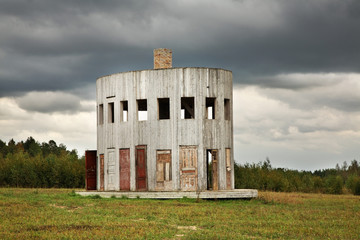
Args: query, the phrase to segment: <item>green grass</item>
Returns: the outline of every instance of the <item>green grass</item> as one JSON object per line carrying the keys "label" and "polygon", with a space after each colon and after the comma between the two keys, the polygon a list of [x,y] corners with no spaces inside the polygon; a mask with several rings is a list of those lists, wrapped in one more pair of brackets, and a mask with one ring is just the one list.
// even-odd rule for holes
{"label": "green grass", "polygon": [[191,199],[167,200],[153,200],[118,198],[82,197],[75,194],[73,190],[61,189],[32,189],[0,188],[0,239],[145,239],[273,239],[360,239],[360,197],[349,195],[334,195],[262,192],[257,200],[226,200],[210,201]]}

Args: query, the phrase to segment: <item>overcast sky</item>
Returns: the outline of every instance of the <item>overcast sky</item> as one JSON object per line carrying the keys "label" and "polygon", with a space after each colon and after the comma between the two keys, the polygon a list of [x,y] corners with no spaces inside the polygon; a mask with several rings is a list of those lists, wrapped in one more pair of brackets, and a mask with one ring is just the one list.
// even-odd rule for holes
{"label": "overcast sky", "polygon": [[171,48],[173,52],[173,67],[216,67],[232,70],[234,82],[234,136],[235,160],[240,163],[264,161],[268,157],[274,167],[307,170],[311,170],[335,167],[336,163],[360,159],[360,0],[210,0],[192,0],[96,1],[64,0],[60,1],[40,0],[0,0],[0,140],[9,141],[12,137],[16,141],[26,140],[30,136],[41,142],[53,139],[58,143],[63,143],[70,149],[76,148],[81,156],[85,149],[96,149],[95,82],[98,77],[118,72],[153,68],[153,48]]}

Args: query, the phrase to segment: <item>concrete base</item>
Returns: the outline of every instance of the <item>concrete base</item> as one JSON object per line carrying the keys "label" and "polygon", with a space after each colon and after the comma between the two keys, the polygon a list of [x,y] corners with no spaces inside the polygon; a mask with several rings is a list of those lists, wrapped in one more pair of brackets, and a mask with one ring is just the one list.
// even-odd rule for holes
{"label": "concrete base", "polygon": [[158,199],[176,199],[185,197],[189,198],[212,199],[243,199],[256,198],[258,195],[258,191],[253,189],[237,189],[233,190],[225,190],[213,191],[191,192],[174,191],[168,192],[114,192],[87,191],[75,192],[82,196],[91,196],[98,195],[102,197],[107,198],[113,197],[120,198],[124,197],[127,198],[135,198]]}

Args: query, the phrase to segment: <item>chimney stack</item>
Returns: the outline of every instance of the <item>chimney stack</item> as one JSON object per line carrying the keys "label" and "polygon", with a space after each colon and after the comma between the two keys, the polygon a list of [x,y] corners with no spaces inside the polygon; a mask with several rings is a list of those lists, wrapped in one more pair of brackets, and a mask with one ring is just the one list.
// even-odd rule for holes
{"label": "chimney stack", "polygon": [[154,69],[163,69],[172,68],[172,51],[171,49],[161,48],[157,48],[159,49],[154,49]]}

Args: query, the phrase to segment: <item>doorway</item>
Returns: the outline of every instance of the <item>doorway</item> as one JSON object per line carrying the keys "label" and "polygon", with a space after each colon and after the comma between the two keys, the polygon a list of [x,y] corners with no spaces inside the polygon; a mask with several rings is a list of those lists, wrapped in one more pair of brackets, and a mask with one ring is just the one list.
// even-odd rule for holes
{"label": "doorway", "polygon": [[115,190],[115,153],[114,149],[110,149],[112,150],[108,150],[107,168],[107,191],[111,191]]}
{"label": "doorway", "polygon": [[156,190],[159,191],[168,191],[172,190],[172,177],[171,156],[171,150],[157,150],[156,174]]}
{"label": "doorway", "polygon": [[207,190],[211,190],[216,191],[218,190],[218,150],[214,149],[207,149],[206,152],[206,156],[207,162],[206,167],[207,165]]}
{"label": "doorway", "polygon": [[146,191],[147,189],[147,177],[146,154],[146,146],[144,145],[138,145],[140,146],[136,146],[136,190],[139,191]]}
{"label": "doorway", "polygon": [[97,151],[95,150],[88,150],[86,151],[85,152],[85,157],[86,175],[86,190],[96,190],[96,159]]}
{"label": "doorway", "polygon": [[179,158],[180,172],[180,179],[181,191],[196,191],[197,189],[197,147],[195,146],[180,146],[180,154]]}
{"label": "doorway", "polygon": [[130,189],[130,149],[120,149],[119,151],[120,161],[119,167],[120,179],[120,183],[119,181],[120,186],[120,190],[129,191]]}
{"label": "doorway", "polygon": [[100,191],[104,191],[104,154],[100,154],[100,180],[99,178],[100,184]]}

